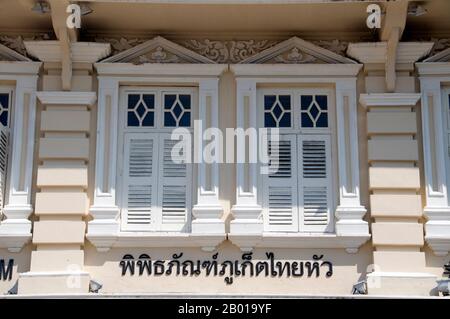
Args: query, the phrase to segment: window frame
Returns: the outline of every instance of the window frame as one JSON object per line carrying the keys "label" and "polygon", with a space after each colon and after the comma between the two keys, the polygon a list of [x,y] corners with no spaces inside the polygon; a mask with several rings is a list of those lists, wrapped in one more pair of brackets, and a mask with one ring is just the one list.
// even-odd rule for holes
{"label": "window frame", "polygon": [[[300,160],[298,157],[300,153],[299,144],[301,137],[310,138],[317,136],[326,137],[329,141],[331,158],[329,171],[331,175],[328,184],[332,186],[328,193],[331,194],[330,203],[330,207],[329,222],[324,232],[313,232],[316,234],[334,233],[335,229],[335,221],[334,214],[339,196],[339,188],[337,184],[338,178],[337,165],[338,167],[337,158],[336,131],[337,127],[336,120],[336,107],[335,94],[332,88],[307,87],[286,85],[286,87],[281,88],[268,86],[262,87],[257,87],[256,106],[257,128],[265,128],[264,117],[265,112],[264,105],[264,95],[291,95],[291,128],[279,127],[280,135],[292,136],[295,136],[294,140],[297,146],[294,154],[297,158],[295,172],[299,175],[301,169],[299,166]],[[301,96],[306,95],[326,95],[328,99],[327,111],[328,115],[328,128],[305,128],[301,127]],[[298,230],[292,233],[308,233],[313,231],[302,229],[303,216],[301,212],[299,193],[300,182],[297,176],[296,191],[296,200],[297,204],[296,214],[297,226]],[[260,205],[263,206],[266,186],[264,176],[258,173],[257,186],[260,191],[257,194],[257,200]],[[273,232],[277,230],[271,230],[267,222],[267,209],[263,207],[263,214],[264,231]],[[261,166],[259,163],[258,172]]]}
{"label": "window frame", "polygon": [[[198,119],[198,89],[194,86],[139,86],[120,86],[119,93],[119,117],[118,119],[119,127],[117,139],[117,165],[118,169],[116,185],[117,193],[122,195],[117,196],[116,202],[120,211],[120,230],[124,232],[139,232],[143,230],[134,230],[126,225],[126,220],[123,216],[125,204],[124,178],[125,156],[125,135],[130,134],[140,133],[144,134],[148,133],[157,136],[159,143],[165,135],[169,134],[178,127],[166,127],[164,124],[164,96],[168,94],[187,94],[191,95],[191,126],[187,127],[179,126],[191,132],[192,142],[193,140],[193,126],[194,120]],[[134,93],[141,94],[155,94],[154,122],[154,126],[150,127],[128,127],[127,122],[128,105],[127,96]],[[197,184],[194,173],[197,169],[195,163],[192,163],[187,171],[190,182],[187,192],[186,199],[187,207],[185,228],[179,231],[168,227],[163,229],[161,224],[155,225],[154,229],[145,230],[147,232],[155,232],[168,231],[189,233],[191,230],[192,214],[192,210],[197,194]],[[158,174],[157,182],[158,188],[158,193],[162,191],[162,186],[160,175]],[[156,152],[158,164],[161,155],[160,148]],[[159,165],[154,169],[161,169]],[[161,216],[158,216],[158,220],[161,221]]]}

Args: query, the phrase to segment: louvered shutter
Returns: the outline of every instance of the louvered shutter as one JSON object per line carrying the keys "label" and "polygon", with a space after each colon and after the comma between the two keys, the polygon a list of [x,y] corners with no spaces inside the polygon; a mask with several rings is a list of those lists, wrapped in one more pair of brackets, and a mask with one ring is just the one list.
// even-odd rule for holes
{"label": "louvered shutter", "polygon": [[8,155],[9,143],[9,132],[8,128],[0,124],[0,211],[2,214],[5,201],[6,178],[7,168]]}
{"label": "louvered shutter", "polygon": [[[160,194],[158,199],[161,212],[161,230],[168,231],[178,231],[185,230],[188,221],[189,213],[189,207],[191,207],[190,193],[193,187],[189,184],[191,180],[191,170],[192,164],[186,163],[186,158],[178,151],[181,149],[175,146],[180,145],[178,140],[171,140],[170,134],[160,134],[159,165],[159,181],[158,185]],[[172,158],[172,148],[174,151],[174,161]],[[184,161],[181,163],[177,162],[180,160]]]}
{"label": "louvered shutter", "polygon": [[124,139],[124,157],[123,184],[123,212],[122,221],[124,230],[135,231],[142,231],[155,230],[160,222],[159,217],[155,209],[157,200],[157,167],[155,159],[157,159],[158,141],[157,135],[146,133],[126,133]]}
{"label": "louvered shutter", "polygon": [[332,200],[331,163],[330,137],[326,135],[307,136],[298,136],[299,162],[299,196],[300,218],[300,231],[315,232],[322,232],[331,231],[332,220],[331,207]]}
{"label": "louvered shutter", "polygon": [[281,135],[277,146],[277,142],[268,141],[268,152],[270,163],[269,174],[263,176],[264,181],[263,198],[264,220],[265,230],[270,231],[298,231],[298,212],[297,189],[297,166],[295,161],[296,147],[296,139],[294,135]]}

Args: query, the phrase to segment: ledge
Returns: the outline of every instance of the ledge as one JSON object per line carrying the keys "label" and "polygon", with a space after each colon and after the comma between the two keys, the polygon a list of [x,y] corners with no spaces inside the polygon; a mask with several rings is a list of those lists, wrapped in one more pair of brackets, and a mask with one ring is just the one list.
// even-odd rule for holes
{"label": "ledge", "polygon": [[450,81],[450,62],[420,62],[422,63],[417,63],[415,64],[417,68],[418,72],[420,76],[443,76],[447,77],[446,81]]}
{"label": "ledge", "polygon": [[42,104],[51,105],[51,104],[66,105],[87,105],[89,106],[95,103],[96,99],[96,92],[74,92],[52,91],[41,91],[35,93]]}
{"label": "ledge", "polygon": [[6,248],[9,252],[16,253],[20,252],[25,245],[31,241],[32,235],[31,233],[27,234],[20,234],[22,235],[14,234],[0,234],[0,248]]}
{"label": "ledge", "polygon": [[[109,55],[110,53],[110,43],[81,42],[75,42],[71,44],[71,54],[73,62],[80,62],[93,63]],[[30,55],[44,62],[60,62],[62,57],[61,50],[61,46],[59,41],[24,41],[25,48]]]}
{"label": "ledge", "polygon": [[237,235],[229,234],[228,239],[234,244],[244,251],[249,251],[255,248],[261,247],[268,248],[329,248],[327,249],[341,248],[345,249],[349,253],[356,253],[361,246],[370,239],[370,235],[338,236],[334,234],[301,233],[279,233],[265,232],[260,235]]}
{"label": "ledge", "polygon": [[35,62],[15,61],[0,61],[0,75],[8,74],[17,75],[32,75],[37,76],[37,75],[42,64],[42,62]]}
{"label": "ledge", "polygon": [[131,247],[135,248],[142,247],[200,247],[205,251],[212,251],[216,249],[216,247],[226,239],[226,234],[198,234],[186,233],[156,232],[147,233],[139,232],[118,232],[120,233],[102,234],[87,234],[86,236],[91,243],[101,252],[105,252],[113,248]]}
{"label": "ledge", "polygon": [[421,93],[372,93],[370,94],[361,94],[360,96],[359,103],[363,106],[367,108],[374,107],[379,106],[377,107],[384,106],[415,106],[421,97]]}
{"label": "ledge", "polygon": [[265,77],[288,76],[304,77],[307,76],[324,76],[328,77],[335,76],[349,76],[353,77],[357,75],[362,67],[362,64],[288,64],[236,64],[230,66],[231,71],[237,76],[258,76]]}
{"label": "ledge", "polygon": [[[350,43],[347,51],[347,55],[363,63],[369,64],[374,63],[379,64],[377,63],[383,64],[386,62],[387,48],[387,42],[366,42],[364,43]],[[397,63],[412,63],[429,54],[434,44],[433,42],[401,42],[398,44],[397,55]]]}

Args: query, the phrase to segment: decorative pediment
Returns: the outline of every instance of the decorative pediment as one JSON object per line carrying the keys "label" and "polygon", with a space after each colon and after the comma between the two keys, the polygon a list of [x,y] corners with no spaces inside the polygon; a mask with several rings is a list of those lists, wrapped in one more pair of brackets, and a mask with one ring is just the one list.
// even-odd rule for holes
{"label": "decorative pediment", "polygon": [[448,48],[444,50],[424,60],[424,62],[450,62],[450,48]]}
{"label": "decorative pediment", "polygon": [[0,44],[0,61],[31,61],[30,59],[9,48],[4,45]]}
{"label": "decorative pediment", "polygon": [[102,62],[117,62],[138,64],[149,63],[193,63],[214,64],[215,62],[201,55],[181,46],[162,37],[158,36],[150,40],[103,60]]}
{"label": "decorative pediment", "polygon": [[259,63],[278,64],[276,63],[289,64],[354,64],[356,62],[333,52],[311,43],[303,40],[297,37],[293,37],[289,39],[263,51],[253,56],[243,60],[239,63],[245,64],[252,63],[254,64]]}

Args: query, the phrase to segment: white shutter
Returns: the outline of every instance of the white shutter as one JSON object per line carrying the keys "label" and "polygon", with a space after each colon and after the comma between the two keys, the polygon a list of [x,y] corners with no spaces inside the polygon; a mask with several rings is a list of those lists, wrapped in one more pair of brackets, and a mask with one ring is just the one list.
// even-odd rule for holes
{"label": "white shutter", "polygon": [[8,128],[0,124],[0,212],[2,214],[5,201],[6,178],[7,169],[8,165],[8,160],[9,138],[9,132]]}
{"label": "white shutter", "polygon": [[[189,213],[189,209],[191,205],[190,195],[192,190],[192,185],[190,185],[191,177],[191,170],[192,164],[186,163],[186,158],[178,152],[180,144],[178,140],[171,140],[170,134],[160,134],[159,165],[159,181],[158,186],[160,193],[158,197],[158,201],[161,212],[161,230],[168,231],[178,231],[185,230],[188,221]],[[174,154],[176,158],[172,159],[172,150],[175,145]]]}
{"label": "white shutter", "polygon": [[332,223],[331,206],[332,201],[331,162],[330,137],[326,135],[305,136],[298,136],[299,162],[299,195],[300,217],[300,231],[319,232],[330,231]]}
{"label": "white shutter", "polygon": [[297,166],[295,161],[296,147],[296,140],[294,135],[281,135],[278,144],[278,148],[276,142],[268,141],[268,153],[271,165],[274,169],[269,169],[269,174],[263,176],[264,182],[263,197],[264,225],[266,231],[298,231],[298,213],[297,190]]}
{"label": "white shutter", "polygon": [[157,195],[157,179],[156,152],[158,149],[158,142],[157,135],[146,133],[126,133],[124,140],[124,159],[123,182],[123,193],[122,227],[124,230],[135,231],[142,231],[155,230],[159,222],[158,214],[155,210]]}

